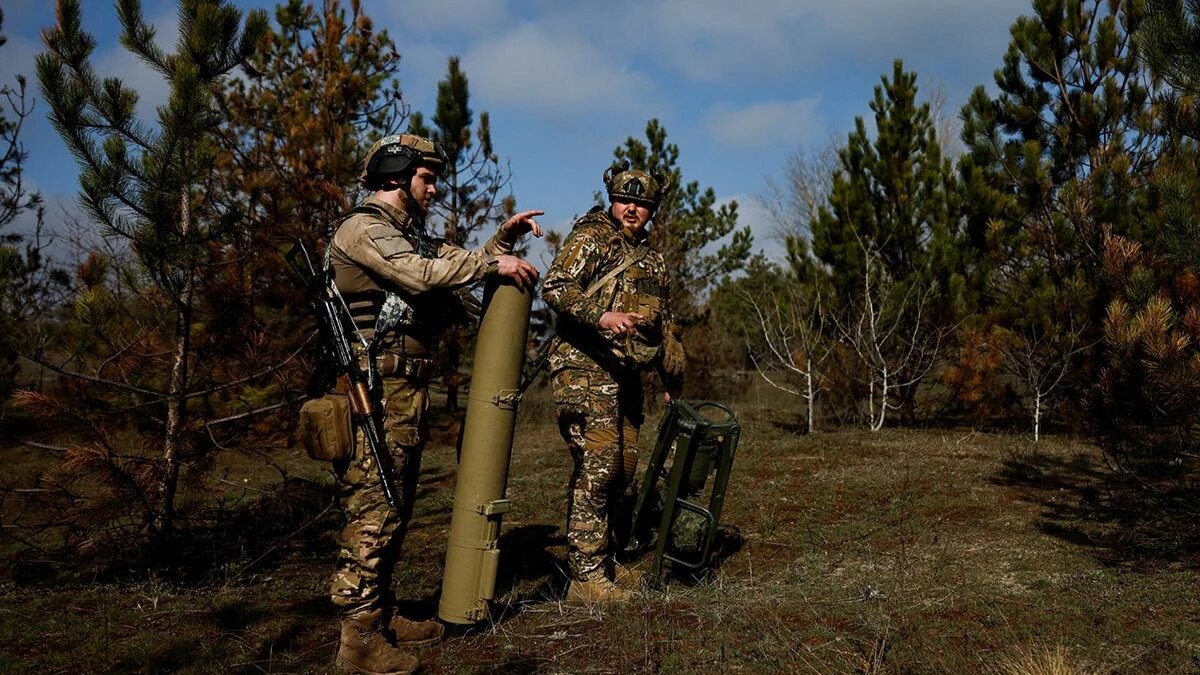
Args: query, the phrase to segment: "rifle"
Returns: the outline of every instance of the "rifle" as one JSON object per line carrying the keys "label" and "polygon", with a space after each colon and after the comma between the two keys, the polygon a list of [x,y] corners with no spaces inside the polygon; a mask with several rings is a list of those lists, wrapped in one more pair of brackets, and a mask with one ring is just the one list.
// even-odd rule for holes
{"label": "rifle", "polygon": [[[362,372],[347,336],[346,325],[353,326],[348,310],[334,287],[331,270],[327,268],[317,272],[302,241],[298,240],[286,255],[287,262],[304,283],[316,317],[325,359],[332,359],[332,365],[339,387],[347,392],[351,414],[356,426],[362,430],[369,450],[375,462],[386,501],[393,510],[399,510],[399,502],[391,478],[395,469],[392,458],[384,443],[380,422],[369,382],[370,374]],[[373,357],[369,357],[369,368],[373,370]]]}

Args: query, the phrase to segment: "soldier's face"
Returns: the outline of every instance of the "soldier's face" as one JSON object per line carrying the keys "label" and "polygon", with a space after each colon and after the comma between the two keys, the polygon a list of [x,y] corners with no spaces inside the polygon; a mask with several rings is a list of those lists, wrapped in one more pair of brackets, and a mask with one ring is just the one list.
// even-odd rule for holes
{"label": "soldier's face", "polygon": [[436,184],[438,179],[438,174],[426,167],[418,167],[412,177],[409,192],[423,211],[427,213],[437,192]]}
{"label": "soldier's face", "polygon": [[613,200],[611,210],[613,217],[623,224],[626,229],[635,234],[643,231],[651,216],[651,209],[643,204],[618,198]]}

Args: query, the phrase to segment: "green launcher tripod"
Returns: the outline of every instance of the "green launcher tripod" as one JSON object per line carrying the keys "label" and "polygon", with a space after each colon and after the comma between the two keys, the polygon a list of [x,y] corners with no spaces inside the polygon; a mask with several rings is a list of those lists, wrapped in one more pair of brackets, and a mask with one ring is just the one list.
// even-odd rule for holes
{"label": "green launcher tripod", "polygon": [[[633,552],[649,548],[652,539],[655,552],[651,576],[656,579],[661,577],[665,561],[671,563],[671,569],[698,572],[708,568],[741,428],[732,410],[719,403],[704,401],[691,402],[677,400],[672,402],[660,423],[657,440],[634,509],[630,540],[625,550]],[[711,489],[706,490],[709,476],[714,474]],[[657,532],[652,534],[653,521],[657,517]]]}

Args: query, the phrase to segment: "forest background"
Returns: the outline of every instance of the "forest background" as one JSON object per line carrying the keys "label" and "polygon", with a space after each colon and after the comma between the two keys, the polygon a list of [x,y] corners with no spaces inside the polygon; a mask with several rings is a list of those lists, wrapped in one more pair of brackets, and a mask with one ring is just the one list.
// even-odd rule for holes
{"label": "forest background", "polygon": [[[993,76],[955,110],[899,59],[887,65],[852,130],[828,143],[798,146],[763,192],[757,209],[771,218],[777,253],[767,254],[740,217],[740,205],[684,174],[681,148],[653,116],[593,165],[619,160],[671,174],[676,188],[656,215],[652,236],[672,272],[671,302],[686,331],[689,397],[739,399],[757,382],[779,393],[770,407],[796,415],[795,430],[812,436],[849,429],[967,429],[1027,435],[1036,444],[1049,432],[1090,439],[1111,471],[1131,485],[1148,522],[1168,522],[1177,551],[1194,551],[1200,379],[1199,176],[1200,8],[1194,2],[1036,1],[1011,23],[1010,42]],[[187,541],[222,524],[228,504],[213,505],[212,477],[230,454],[279,469],[278,451],[294,446],[295,418],[318,353],[302,287],[291,276],[284,254],[297,238],[318,252],[353,199],[359,160],[373,138],[407,129],[438,138],[452,156],[433,220],[445,238],[470,246],[518,206],[537,207],[536,195],[513,194],[513,166],[493,140],[491,115],[471,108],[470,75],[456,56],[447,59],[434,103],[422,112],[408,105],[397,72],[400,49],[357,3],[287,1],[267,13],[196,0],[179,2],[178,36],[157,35],[136,1],[117,2],[123,47],[155,72],[167,94],[152,116],[139,115],[139,91],[96,71],[95,48],[76,1],[62,0],[56,25],[46,28],[35,71],[4,84],[0,273],[0,423],[7,443],[42,451],[47,467],[0,483],[7,555],[60,569],[152,570],[167,577],[182,573]],[[78,162],[81,211],[49,210],[24,171],[33,149],[21,136],[32,115],[45,115]],[[439,357],[449,425],[470,365],[470,330],[452,333]],[[560,226],[545,243],[550,254],[566,232]]]}

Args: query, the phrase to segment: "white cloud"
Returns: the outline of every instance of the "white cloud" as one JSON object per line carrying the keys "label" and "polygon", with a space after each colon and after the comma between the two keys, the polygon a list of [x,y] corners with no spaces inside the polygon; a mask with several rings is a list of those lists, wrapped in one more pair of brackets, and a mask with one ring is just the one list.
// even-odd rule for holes
{"label": "white cloud", "polygon": [[510,18],[505,3],[497,0],[438,0],[434,2],[397,2],[393,0],[370,0],[363,3],[365,13],[378,19],[390,19],[410,32],[417,34],[440,31],[475,34],[486,33],[507,24]]}
{"label": "white cloud", "polygon": [[463,56],[463,66],[471,78],[472,88],[487,100],[519,107],[543,110],[574,111],[582,109],[618,109],[636,105],[643,108],[656,97],[650,79],[627,65],[620,52],[606,52],[569,34],[546,30],[538,24],[526,24],[514,31],[483,42]]}
{"label": "white cloud", "polygon": [[665,0],[648,8],[645,21],[652,25],[651,32],[659,36],[657,47],[674,68],[688,78],[698,80],[719,80],[762,72],[778,72],[815,61],[820,54],[816,43],[803,27],[820,23],[816,16],[826,3],[798,2],[794,0],[761,0],[751,3],[732,3],[721,0]]}
{"label": "white cloud", "polygon": [[692,80],[731,82],[813,69],[844,59],[876,61],[882,59],[931,57],[952,47],[959,56],[995,59],[1007,38],[1006,28],[1021,14],[1029,12],[1028,0],[891,0],[849,0],[831,3],[824,0],[760,0],[736,4],[724,0],[665,0],[650,4],[637,3],[609,9],[626,23],[622,30],[639,30],[656,38],[647,50],[661,55],[675,71]]}
{"label": "white cloud", "polygon": [[723,145],[761,147],[784,145],[794,145],[813,141],[823,132],[824,124],[817,111],[820,100],[819,95],[790,101],[767,102],[741,107],[719,104],[709,111],[705,119],[705,125],[712,135],[714,141]]}
{"label": "white cloud", "polygon": [[434,81],[443,74],[445,56],[460,52],[474,91],[493,102],[572,113],[594,106],[603,109],[642,107],[655,93],[655,83],[670,88],[669,77],[731,86],[736,90],[794,77],[819,78],[827,70],[849,63],[865,63],[882,73],[893,58],[900,57],[917,67],[952,51],[957,61],[995,62],[1008,36],[1005,30],[1019,14],[1028,12],[1028,0],[851,0],[835,3],[818,0],[755,0],[742,4],[719,0],[611,0],[605,4],[546,2],[517,3],[481,0],[449,0],[437,3],[397,3],[378,0],[366,4],[366,10],[394,31],[401,54],[414,56],[427,45],[443,50]]}

